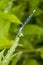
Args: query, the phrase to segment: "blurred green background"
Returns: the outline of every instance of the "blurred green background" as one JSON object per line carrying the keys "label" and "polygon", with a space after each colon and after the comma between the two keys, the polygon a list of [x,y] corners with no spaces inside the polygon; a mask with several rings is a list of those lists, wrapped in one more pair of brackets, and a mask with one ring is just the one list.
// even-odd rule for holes
{"label": "blurred green background", "polygon": [[30,22],[24,27],[23,31],[22,31],[24,36],[20,38],[19,44],[17,48],[16,47],[16,52],[21,51],[23,51],[23,54],[21,55],[16,56],[11,62],[9,65],[43,65],[43,0],[35,0],[37,1],[33,0],[0,0],[0,50],[1,50],[5,48],[9,49],[12,44],[12,40],[13,42],[17,34],[17,32],[18,30],[22,23],[23,25],[24,22],[27,18],[32,12],[35,8],[36,12],[33,16],[31,20],[32,21],[28,21]]}

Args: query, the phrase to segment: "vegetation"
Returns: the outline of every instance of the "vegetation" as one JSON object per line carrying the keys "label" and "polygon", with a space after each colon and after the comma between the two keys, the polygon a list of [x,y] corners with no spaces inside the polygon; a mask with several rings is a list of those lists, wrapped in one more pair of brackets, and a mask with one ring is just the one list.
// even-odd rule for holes
{"label": "vegetation", "polygon": [[[0,65],[43,65],[43,0],[35,0],[37,1],[33,0],[0,0]],[[36,11],[34,14],[34,16],[32,12],[34,11],[35,9]],[[23,25],[26,23],[24,22],[29,22],[27,23],[25,24],[27,25]],[[30,16],[30,19],[29,19],[28,15],[29,16]],[[30,15],[30,13],[32,15],[31,17]],[[27,17],[28,17],[28,21],[27,21]],[[22,31],[21,29],[22,27]]]}

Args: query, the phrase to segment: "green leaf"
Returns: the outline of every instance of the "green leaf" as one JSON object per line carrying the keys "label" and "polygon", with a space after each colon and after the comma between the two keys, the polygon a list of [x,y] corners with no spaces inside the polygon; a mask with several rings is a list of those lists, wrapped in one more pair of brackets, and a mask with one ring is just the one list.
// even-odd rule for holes
{"label": "green leaf", "polygon": [[24,59],[23,63],[21,64],[24,65],[39,65],[37,61],[34,59],[26,59],[28,58]]}
{"label": "green leaf", "polygon": [[[12,11],[20,20],[24,21],[24,19],[26,19],[27,14],[29,15],[27,11],[27,14],[26,14],[25,9],[26,9],[26,3],[21,3],[21,4],[19,4],[19,5],[13,8],[12,8]],[[25,17],[25,18],[24,18]]]}
{"label": "green leaf", "polygon": [[22,23],[14,14],[12,14],[2,12],[0,12],[0,19],[4,19],[6,21],[7,19],[7,21],[19,24],[23,24]]}
{"label": "green leaf", "polygon": [[43,60],[43,46],[40,50],[40,55]]}
{"label": "green leaf", "polygon": [[23,34],[26,35],[28,35],[31,34],[29,35],[34,34],[43,34],[43,28],[40,27],[36,25],[28,24],[30,25],[25,26],[23,30]]}
{"label": "green leaf", "polygon": [[9,31],[11,23],[11,21],[14,25],[14,23],[18,24],[22,24],[22,22],[13,14],[8,14],[10,13],[7,14],[3,12],[0,12],[0,29],[1,33],[0,31],[0,37],[7,36],[8,36]]}
{"label": "green leaf", "polygon": [[5,37],[7,37],[9,32],[10,24],[12,24],[8,21],[5,22],[4,20],[1,20],[0,25],[0,38]]}
{"label": "green leaf", "polygon": [[4,48],[9,48],[13,42],[12,41],[7,39],[8,38],[0,38],[0,50]]}
{"label": "green leaf", "polygon": [[5,9],[8,5],[9,0],[3,0],[5,1],[1,0],[0,1],[0,10],[1,10]]}
{"label": "green leaf", "polygon": [[40,27],[36,25],[30,25],[32,24],[25,26],[23,30],[23,32],[24,36],[22,38],[21,36],[20,43],[21,44],[25,47],[24,48],[29,50],[30,48],[31,50],[37,47],[39,47],[38,44],[39,46],[42,41],[43,43],[43,28]]}

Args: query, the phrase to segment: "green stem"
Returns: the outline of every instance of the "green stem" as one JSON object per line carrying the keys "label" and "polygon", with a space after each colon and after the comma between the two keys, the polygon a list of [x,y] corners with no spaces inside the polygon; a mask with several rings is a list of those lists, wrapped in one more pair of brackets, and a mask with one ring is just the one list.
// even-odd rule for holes
{"label": "green stem", "polygon": [[7,54],[3,60],[2,63],[2,65],[8,65],[9,63],[8,64],[9,60],[15,51],[15,50],[18,45],[18,43],[20,38],[21,37],[17,36],[13,44],[9,50],[8,50]]}

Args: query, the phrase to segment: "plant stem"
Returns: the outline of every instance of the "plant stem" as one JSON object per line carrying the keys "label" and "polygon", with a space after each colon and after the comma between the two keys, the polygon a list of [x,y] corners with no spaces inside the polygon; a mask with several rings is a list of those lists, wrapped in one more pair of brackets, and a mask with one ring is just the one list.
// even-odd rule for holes
{"label": "plant stem", "polygon": [[18,45],[18,44],[20,37],[17,36],[13,44],[9,50],[8,50],[7,54],[3,60],[2,65],[8,65],[9,63],[8,64],[9,60],[15,51],[15,50]]}

